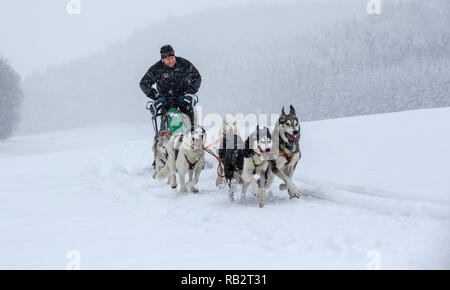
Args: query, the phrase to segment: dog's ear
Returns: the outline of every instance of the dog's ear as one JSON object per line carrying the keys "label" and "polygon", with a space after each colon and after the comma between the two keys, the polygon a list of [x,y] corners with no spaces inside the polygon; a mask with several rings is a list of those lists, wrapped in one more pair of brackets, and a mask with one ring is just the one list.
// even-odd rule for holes
{"label": "dog's ear", "polygon": [[257,137],[256,135],[257,139],[256,137],[257,142],[259,142],[260,138],[259,132],[260,134],[259,129],[260,131],[260,126],[258,125],[257,124],[256,133]]}
{"label": "dog's ear", "polygon": [[296,114],[295,109],[291,104],[290,107],[290,113],[291,115],[295,115]]}
{"label": "dog's ear", "polygon": [[247,138],[245,142],[244,149],[238,152],[242,152],[243,157],[245,158],[249,158],[253,156],[254,154],[253,148],[252,150],[250,147],[250,138]]}
{"label": "dog's ear", "polygon": [[282,112],[282,116],[286,116],[284,109],[284,107],[283,105]]}
{"label": "dog's ear", "polygon": [[250,158],[254,155],[254,151],[251,149],[244,149],[242,152],[242,153],[245,159],[246,158]]}

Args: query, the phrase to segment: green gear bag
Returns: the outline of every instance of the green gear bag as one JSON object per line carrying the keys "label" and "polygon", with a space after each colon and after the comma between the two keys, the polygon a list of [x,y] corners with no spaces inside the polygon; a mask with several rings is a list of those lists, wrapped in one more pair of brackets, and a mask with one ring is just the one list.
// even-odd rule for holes
{"label": "green gear bag", "polygon": [[176,108],[172,108],[168,110],[167,115],[168,129],[171,134],[175,134],[184,133],[185,131],[185,126],[183,122],[183,118],[179,110],[175,109]]}

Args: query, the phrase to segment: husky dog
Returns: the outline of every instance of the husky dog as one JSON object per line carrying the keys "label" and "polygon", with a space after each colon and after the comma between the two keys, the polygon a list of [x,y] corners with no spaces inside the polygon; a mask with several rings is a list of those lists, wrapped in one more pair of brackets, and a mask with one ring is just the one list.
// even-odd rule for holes
{"label": "husky dog", "polygon": [[272,167],[273,173],[284,181],[284,184],[280,184],[280,190],[288,190],[290,198],[299,198],[301,193],[299,189],[295,185],[292,180],[292,176],[301,157],[300,146],[299,148],[300,130],[300,125],[294,108],[291,104],[289,114],[286,114],[283,107],[281,115],[276,124],[273,133],[273,139],[274,145],[278,145],[281,155],[279,155],[277,159],[272,162]]}
{"label": "husky dog", "polygon": [[[225,180],[228,185],[229,193],[229,197],[231,201],[234,201],[234,194],[235,188],[237,184],[243,184],[242,174],[243,170],[244,158],[244,142],[239,133],[235,128],[233,128],[224,132],[221,146],[218,150],[218,154],[221,159],[221,161],[219,169],[219,173],[224,176]],[[222,179],[219,176],[218,179]]]}
{"label": "husky dog", "polygon": [[[168,128],[168,114],[162,116],[160,130],[155,135],[155,136],[152,148],[154,155],[154,162],[152,166],[155,170],[153,176],[154,179],[161,179],[166,178],[167,173],[165,169],[168,168],[168,142],[172,134]],[[180,129],[182,124],[186,128],[191,128],[191,124],[189,116],[183,113],[180,113],[182,123],[177,124]]]}
{"label": "husky dog", "polygon": [[169,144],[168,143],[170,139],[170,134],[165,132],[159,132],[159,133],[155,135],[155,137],[152,149],[154,154],[155,166],[155,170],[153,176],[154,179],[161,179],[161,177],[163,177],[159,174],[164,171],[164,167],[169,166],[168,163],[168,156],[169,158],[168,148]]}
{"label": "husky dog", "polygon": [[[221,159],[222,161],[219,166],[218,171],[219,175],[216,180],[216,186],[223,185],[224,179],[219,176],[225,176],[225,179],[230,186],[230,182],[235,178],[239,179],[240,175],[242,172],[243,158],[241,162],[235,159],[238,158],[237,153],[239,153],[238,149],[243,149],[244,142],[241,136],[238,128],[236,116],[233,114],[227,114],[224,119],[218,135],[222,142],[221,141],[220,145],[217,150],[217,154]],[[236,167],[237,164],[239,168]]]}
{"label": "husky dog", "polygon": [[[270,186],[274,179],[272,171],[271,161],[272,138],[268,128],[264,127],[262,130],[257,126],[256,131],[248,137],[245,143],[244,155],[243,174],[244,186],[243,191],[244,193],[248,184],[249,184],[254,195],[259,198],[259,204],[261,208],[264,206],[266,189]],[[259,181],[255,179],[254,174],[258,174],[260,178]]]}
{"label": "husky dog", "polygon": [[[206,138],[206,132],[201,126],[192,126],[190,132],[183,134],[173,135],[169,141],[169,150],[168,148],[169,156],[168,160],[170,179],[170,184],[172,188],[177,188],[176,173],[178,171],[180,186],[180,192],[185,192],[188,190],[198,194],[198,189],[194,187],[198,182],[204,161],[204,149]],[[187,172],[189,175],[189,181],[186,185],[185,178]]]}
{"label": "husky dog", "polygon": [[242,174],[243,170],[244,160],[244,142],[240,136],[236,135],[227,135],[224,141],[233,144],[230,146],[223,147],[227,149],[219,149],[219,156],[221,159],[221,167],[225,175],[223,175],[228,186],[228,191],[230,200],[234,202],[234,194],[237,184],[243,184]]}

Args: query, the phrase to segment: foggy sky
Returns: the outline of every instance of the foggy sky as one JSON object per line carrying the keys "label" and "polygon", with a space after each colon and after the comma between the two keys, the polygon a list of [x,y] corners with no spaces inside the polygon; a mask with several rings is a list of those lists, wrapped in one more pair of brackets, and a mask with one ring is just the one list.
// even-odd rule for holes
{"label": "foggy sky", "polygon": [[[8,59],[12,66],[24,77],[35,69],[43,70],[49,65],[56,65],[64,61],[68,61],[97,52],[117,41],[125,39],[135,30],[142,28],[149,24],[160,21],[168,17],[188,14],[208,8],[235,5],[243,5],[256,2],[273,2],[273,0],[192,0],[188,1],[182,0],[161,1],[151,0],[81,0],[81,15],[69,15],[66,10],[66,6],[69,0],[41,0],[37,1],[23,0],[0,0],[0,55]],[[284,0],[284,2],[293,2],[294,0]]]}

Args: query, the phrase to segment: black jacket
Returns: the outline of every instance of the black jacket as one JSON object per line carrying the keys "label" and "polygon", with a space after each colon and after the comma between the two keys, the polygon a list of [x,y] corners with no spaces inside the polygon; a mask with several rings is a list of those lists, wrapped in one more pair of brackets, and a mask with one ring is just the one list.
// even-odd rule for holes
{"label": "black jacket", "polygon": [[196,94],[200,88],[201,82],[201,77],[198,71],[190,61],[180,57],[176,57],[176,64],[171,68],[167,66],[161,61],[159,61],[150,68],[140,82],[140,87],[147,97],[156,100],[157,96],[157,92],[152,86],[156,83],[158,91],[161,97],[170,98],[177,98],[189,94]]}

